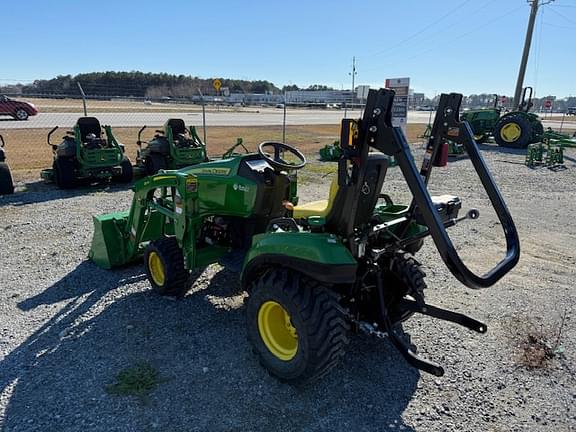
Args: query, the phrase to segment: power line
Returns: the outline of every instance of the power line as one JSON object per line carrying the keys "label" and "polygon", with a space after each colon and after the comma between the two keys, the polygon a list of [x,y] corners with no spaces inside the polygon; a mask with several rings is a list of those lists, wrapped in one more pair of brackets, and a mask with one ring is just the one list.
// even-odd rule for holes
{"label": "power line", "polygon": [[[507,12],[481,24],[482,25],[477,26],[471,30],[456,36],[452,36],[448,39],[443,40],[437,43],[434,43],[435,46],[403,59],[401,57],[399,61],[396,59],[387,63],[384,63],[384,65],[396,65],[400,62],[407,62],[414,59],[419,58],[423,55],[436,51],[439,47],[443,47],[444,44],[456,39],[460,39],[476,33],[478,31],[510,15],[524,7],[525,6],[519,6]],[[363,71],[368,71],[381,69],[381,65],[380,67],[367,69],[363,69]]]}
{"label": "power line", "polygon": [[391,51],[411,40],[423,33],[443,20],[454,13],[472,0],[465,0],[457,6],[439,18],[413,34],[395,44],[384,49],[372,53],[368,55],[369,57],[383,54]]}
{"label": "power line", "polygon": [[576,21],[566,16],[553,8],[549,8],[552,12],[558,15],[568,21],[574,24],[576,24]]}
{"label": "power line", "polygon": [[576,30],[576,26],[564,26],[550,23],[546,22],[543,22],[544,25],[557,28],[566,29],[571,29]]}

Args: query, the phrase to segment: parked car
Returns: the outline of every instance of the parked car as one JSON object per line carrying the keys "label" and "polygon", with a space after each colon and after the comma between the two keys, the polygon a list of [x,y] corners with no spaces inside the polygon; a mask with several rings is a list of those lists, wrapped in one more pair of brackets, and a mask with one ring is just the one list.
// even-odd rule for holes
{"label": "parked car", "polygon": [[576,107],[568,107],[567,110],[566,114],[569,115],[576,115]]}
{"label": "parked car", "polygon": [[38,110],[34,105],[30,103],[9,98],[4,95],[0,95],[0,115],[8,115],[12,117],[17,120],[27,120],[29,116],[33,116],[38,114]]}

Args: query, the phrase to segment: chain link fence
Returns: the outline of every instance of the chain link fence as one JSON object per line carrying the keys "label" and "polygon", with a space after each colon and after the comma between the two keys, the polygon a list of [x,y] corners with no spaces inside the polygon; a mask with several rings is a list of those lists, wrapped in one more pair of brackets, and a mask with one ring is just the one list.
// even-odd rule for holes
{"label": "chain link fence", "polygon": [[158,90],[146,97],[102,96],[98,92],[109,94],[115,90],[119,93],[128,93],[131,89],[90,88],[83,100],[80,89],[70,88],[67,93],[30,94],[7,93],[0,96],[0,132],[6,143],[5,149],[8,161],[14,173],[31,177],[52,164],[52,150],[47,141],[47,135],[55,126],[60,127],[52,136],[53,143],[58,143],[67,131],[71,130],[79,117],[86,115],[96,117],[102,126],[109,125],[118,141],[124,144],[128,156],[133,162],[136,156],[138,132],[142,126],[148,126],[141,137],[145,141],[151,139],[169,118],[182,118],[187,126],[194,126],[200,138],[206,141],[209,156],[220,155],[241,137],[249,150],[255,150],[259,143],[266,140],[283,141],[296,145],[308,154],[318,153],[319,148],[338,139],[340,121],[345,115],[356,117],[360,115],[360,106],[345,110],[337,103],[306,102],[300,99],[292,101],[283,94],[222,94],[216,92],[205,94],[201,92],[191,97],[179,97],[164,95]]}

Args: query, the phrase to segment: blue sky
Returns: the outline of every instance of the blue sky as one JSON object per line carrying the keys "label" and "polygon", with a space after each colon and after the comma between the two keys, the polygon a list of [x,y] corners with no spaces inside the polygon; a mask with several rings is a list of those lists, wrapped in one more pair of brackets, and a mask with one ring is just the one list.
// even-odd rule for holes
{"label": "blue sky", "polygon": [[[527,0],[461,0],[251,1],[136,1],[29,0],[25,1],[2,1],[0,33],[0,84],[85,72],[112,70],[134,70],[244,79],[267,79],[279,86],[292,83],[301,86],[317,83],[349,89],[352,57],[357,57],[356,83],[381,86],[386,78],[410,76],[414,90],[433,96],[436,92],[488,93],[513,94],[529,13]],[[542,8],[537,23],[525,84],[534,86],[539,97],[551,94],[561,97],[576,94],[576,0],[557,0]]]}

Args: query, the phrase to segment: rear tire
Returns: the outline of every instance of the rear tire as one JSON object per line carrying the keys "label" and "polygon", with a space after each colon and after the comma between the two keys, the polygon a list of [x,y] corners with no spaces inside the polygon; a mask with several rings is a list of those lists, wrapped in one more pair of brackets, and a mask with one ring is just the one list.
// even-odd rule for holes
{"label": "rear tire", "polygon": [[62,189],[68,189],[72,188],[76,185],[75,170],[75,163],[73,159],[63,158],[57,158],[53,164],[53,169],[55,182],[58,187]]}
{"label": "rear tire", "polygon": [[120,175],[116,177],[116,181],[120,182],[121,183],[130,183],[133,179],[133,168],[131,163],[129,159],[125,157],[122,161],[120,165],[122,171]]}
{"label": "rear tire", "polygon": [[27,120],[29,116],[28,112],[25,110],[20,108],[15,111],[14,116],[16,120],[23,121]]}
{"label": "rear tire", "polygon": [[410,297],[418,301],[424,301],[424,290],[426,289],[425,274],[421,268],[421,264],[413,257],[409,254],[405,254],[399,253],[393,258],[391,266],[387,263],[381,263],[380,266],[383,270],[383,281],[385,289],[385,299],[391,323],[396,325],[406,320],[412,316],[413,312],[403,310],[398,307],[398,302],[405,297]]}
{"label": "rear tire", "polygon": [[14,188],[13,179],[8,165],[4,162],[0,162],[0,195],[6,195],[14,193]]}
{"label": "rear tire", "polygon": [[350,328],[335,293],[328,288],[313,280],[292,271],[274,269],[268,271],[252,283],[250,294],[246,301],[247,333],[260,362],[270,374],[284,381],[301,382],[319,379],[335,366],[344,354]]}
{"label": "rear tire", "polygon": [[146,171],[147,175],[153,175],[157,173],[161,169],[166,169],[166,162],[163,156],[159,154],[151,153],[146,158],[144,162],[145,163]]}
{"label": "rear tire", "polygon": [[184,266],[184,259],[182,251],[175,237],[165,237],[158,240],[150,242],[145,251],[144,256],[144,263],[148,279],[154,290],[161,295],[170,296],[181,297],[185,295],[189,288],[188,281],[189,273]]}
{"label": "rear tire", "polygon": [[495,140],[498,145],[503,147],[523,149],[527,147],[531,140],[533,135],[532,126],[529,120],[520,114],[506,116],[499,120],[496,125],[493,134]]}

